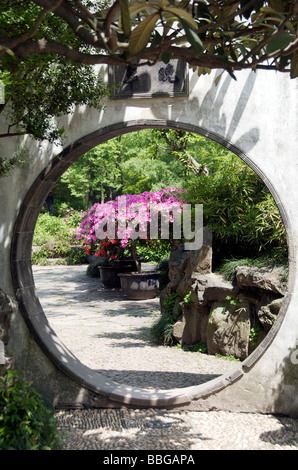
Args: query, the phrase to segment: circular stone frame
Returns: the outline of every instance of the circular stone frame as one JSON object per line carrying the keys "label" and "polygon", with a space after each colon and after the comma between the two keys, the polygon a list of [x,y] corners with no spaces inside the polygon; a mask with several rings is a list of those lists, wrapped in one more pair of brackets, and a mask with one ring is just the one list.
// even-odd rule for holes
{"label": "circular stone frame", "polygon": [[[242,152],[225,139],[215,134],[210,133],[199,127],[165,120],[139,120],[137,121],[121,122],[98,130],[78,140],[66,148],[49,163],[32,185],[21,206],[14,228],[11,249],[11,268],[13,284],[21,313],[32,336],[45,354],[61,371],[77,383],[96,394],[119,404],[127,404],[131,406],[158,407],[187,405],[193,400],[204,398],[219,392],[240,379],[245,374],[250,371],[273,341],[285,317],[290,300],[295,276],[295,264],[291,263],[293,246],[291,242],[291,231],[286,213],[274,188],[261,170]],[[238,365],[230,372],[206,383],[181,389],[151,391],[146,389],[139,389],[115,382],[94,371],[80,362],[64,345],[51,327],[44,313],[36,292],[32,270],[31,259],[32,242],[35,227],[38,216],[46,197],[55,183],[66,170],[81,156],[99,144],[125,133],[141,130],[147,128],[169,128],[196,133],[219,143],[241,158],[250,168],[254,170],[267,186],[273,197],[283,220],[287,234],[289,254],[289,274],[287,290],[280,311],[274,324],[262,342],[242,363]]]}

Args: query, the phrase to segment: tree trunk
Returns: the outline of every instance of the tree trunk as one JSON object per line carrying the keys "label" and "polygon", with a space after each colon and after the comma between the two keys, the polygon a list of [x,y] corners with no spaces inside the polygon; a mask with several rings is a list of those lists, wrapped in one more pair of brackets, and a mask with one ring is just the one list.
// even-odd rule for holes
{"label": "tree trunk", "polygon": [[139,260],[137,258],[137,254],[136,250],[137,240],[133,240],[132,247],[132,255],[134,260],[136,264],[137,270],[139,272],[141,272],[141,266]]}

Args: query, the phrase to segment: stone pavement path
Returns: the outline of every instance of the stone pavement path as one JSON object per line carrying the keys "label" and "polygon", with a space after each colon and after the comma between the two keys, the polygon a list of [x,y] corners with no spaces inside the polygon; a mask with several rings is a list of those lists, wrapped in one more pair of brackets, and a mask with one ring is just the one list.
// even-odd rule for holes
{"label": "stone pavement path", "polygon": [[80,361],[92,369],[102,373],[117,382],[139,387],[157,389],[170,389],[200,384],[217,377],[233,367],[234,363],[222,358],[184,351],[175,347],[158,346],[150,337],[151,326],[159,316],[159,299],[140,301],[127,300],[120,289],[105,289],[98,278],[90,278],[86,276],[86,265],[80,266],[56,266],[34,267],[34,276],[41,304],[52,327],[63,342]]}
{"label": "stone pavement path", "polygon": [[[233,368],[236,364],[222,358],[184,351],[175,347],[156,346],[150,335],[151,324],[159,317],[159,298],[148,301],[128,301],[120,289],[108,290],[103,288],[98,278],[89,278],[85,275],[87,266],[56,266],[33,266],[35,282],[40,300],[50,324],[63,342],[79,360],[92,369],[118,382],[138,387],[154,389],[167,389],[198,385],[216,377]],[[128,410],[123,408],[104,410],[78,410],[58,411],[57,416],[59,428],[64,432],[64,448],[70,450],[80,449],[115,450],[145,449],[150,450],[241,449],[298,449],[298,420],[285,417],[223,412],[201,412],[170,410]]]}
{"label": "stone pavement path", "polygon": [[169,410],[133,410],[129,409],[111,410],[87,410],[60,411],[57,415],[60,430],[64,433],[64,450],[102,450],[139,451],[143,450],[152,451],[188,451],[211,450],[298,450],[298,420],[285,417],[278,417],[270,415],[261,415],[246,413],[233,413],[221,411],[202,412]]}

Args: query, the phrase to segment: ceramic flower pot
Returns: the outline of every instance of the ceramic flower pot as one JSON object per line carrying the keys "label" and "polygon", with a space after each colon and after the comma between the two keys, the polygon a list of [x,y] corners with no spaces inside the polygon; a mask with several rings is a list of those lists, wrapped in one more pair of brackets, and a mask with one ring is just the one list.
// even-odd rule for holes
{"label": "ceramic flower pot", "polygon": [[121,288],[121,283],[120,279],[118,276],[119,273],[128,273],[136,270],[136,265],[134,261],[135,260],[127,259],[120,260],[114,261],[113,266],[99,266],[100,276],[101,281],[106,288]]}
{"label": "ceramic flower pot", "polygon": [[143,300],[150,299],[155,297],[159,288],[159,277],[160,273],[156,271],[152,272],[141,272],[119,273],[118,276],[121,281],[121,287],[127,297],[128,298],[134,300]]}

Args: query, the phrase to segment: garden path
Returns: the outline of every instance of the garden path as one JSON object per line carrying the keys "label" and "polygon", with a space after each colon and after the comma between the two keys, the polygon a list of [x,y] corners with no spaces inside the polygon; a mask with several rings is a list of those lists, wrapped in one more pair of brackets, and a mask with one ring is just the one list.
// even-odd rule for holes
{"label": "garden path", "polygon": [[157,345],[150,336],[150,328],[159,316],[159,298],[137,301],[128,300],[120,289],[104,289],[99,278],[86,277],[86,265],[74,266],[33,266],[35,282],[40,301],[51,326],[68,349],[84,364],[92,369],[105,375],[117,382],[143,388],[162,389],[180,388],[195,385],[211,380],[231,369],[236,364],[223,358],[185,351],[180,348]]}
{"label": "garden path", "polygon": [[[99,280],[86,277],[86,266],[32,266],[40,300],[51,325],[65,345],[76,355],[81,362],[115,380],[137,386],[149,388],[176,388],[202,383],[227,371],[234,364],[222,358],[184,351],[175,347],[157,346],[150,338],[149,332],[152,324],[159,315],[159,300],[133,302],[126,300],[120,290],[109,291],[103,288]],[[201,450],[298,450],[298,420],[290,417],[221,411],[204,412],[154,409],[90,409],[58,410],[56,415],[58,430],[63,433],[62,450],[138,451],[147,450],[155,452],[165,451],[174,457],[176,451],[189,451],[191,458],[200,459],[194,451]],[[142,465],[146,460],[146,454],[137,453],[137,463]],[[95,463],[102,462],[107,454],[97,454]]]}

